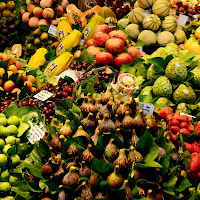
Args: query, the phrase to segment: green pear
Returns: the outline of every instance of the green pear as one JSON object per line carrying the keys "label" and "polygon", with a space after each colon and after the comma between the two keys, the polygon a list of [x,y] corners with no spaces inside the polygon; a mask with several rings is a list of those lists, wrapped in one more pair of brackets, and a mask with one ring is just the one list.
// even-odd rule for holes
{"label": "green pear", "polygon": [[4,154],[0,154],[0,167],[5,167],[7,165],[8,159],[6,155]]}
{"label": "green pear", "polygon": [[5,141],[4,140],[0,138],[0,149],[2,149],[5,145]]}
{"label": "green pear", "polygon": [[11,190],[11,186],[9,182],[4,182],[0,183],[0,192],[6,193],[10,191]]}
{"label": "green pear", "polygon": [[18,178],[14,176],[10,175],[9,179],[9,183],[12,185],[14,185],[18,180]]}
{"label": "green pear", "polygon": [[2,117],[6,118],[6,115],[4,113],[0,113],[0,117]]}
{"label": "green pear", "polygon": [[7,136],[11,135],[11,130],[7,127],[2,127],[0,131],[1,135],[6,137]]}
{"label": "green pear", "polygon": [[18,128],[14,125],[10,125],[6,127],[10,130],[10,131],[12,135],[17,135],[18,133]]}
{"label": "green pear", "polygon": [[0,181],[4,182],[5,181],[9,178],[10,174],[10,171],[9,173],[8,169],[4,170],[0,175]]}
{"label": "green pear", "polygon": [[0,125],[6,126],[8,121],[7,118],[3,117],[0,117]]}
{"label": "green pear", "polygon": [[6,144],[2,150],[3,153],[7,155],[8,149],[12,148],[11,147],[11,145],[10,144]]}
{"label": "green pear", "polygon": [[20,138],[16,138],[16,144],[20,144],[21,140]]}
{"label": "green pear", "polygon": [[7,136],[5,139],[6,144],[9,144],[14,145],[16,142],[16,138],[13,136]]}
{"label": "green pear", "polygon": [[19,164],[20,160],[20,157],[16,154],[12,155],[10,157],[10,164],[11,166],[15,166]]}
{"label": "green pear", "polygon": [[8,118],[8,124],[11,125],[19,126],[20,123],[20,119],[16,116],[12,116]]}

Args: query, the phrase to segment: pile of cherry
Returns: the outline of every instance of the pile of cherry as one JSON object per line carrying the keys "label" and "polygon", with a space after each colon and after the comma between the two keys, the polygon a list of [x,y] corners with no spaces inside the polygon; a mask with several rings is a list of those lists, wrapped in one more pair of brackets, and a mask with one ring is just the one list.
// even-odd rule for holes
{"label": "pile of cherry", "polygon": [[0,112],[3,112],[5,108],[12,104],[12,102],[13,104],[16,99],[16,97],[12,96],[6,96],[1,98],[2,101],[0,103]]}

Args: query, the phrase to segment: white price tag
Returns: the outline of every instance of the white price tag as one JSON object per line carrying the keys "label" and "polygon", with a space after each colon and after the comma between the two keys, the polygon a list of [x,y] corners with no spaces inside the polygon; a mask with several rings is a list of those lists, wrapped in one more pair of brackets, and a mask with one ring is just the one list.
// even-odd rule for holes
{"label": "white price tag", "polygon": [[49,30],[48,28],[48,33],[52,35],[57,36],[57,27],[53,25],[50,25]]}
{"label": "white price tag", "polygon": [[193,15],[193,18],[198,20],[198,15]]}
{"label": "white price tag", "polygon": [[178,23],[184,27],[185,27],[186,24],[189,18],[188,16],[180,14],[178,19]]}
{"label": "white price tag", "polygon": [[146,103],[140,102],[139,101],[139,105],[141,109],[142,109],[145,114],[153,114],[154,110],[154,106],[155,105]]}
{"label": "white price tag", "polygon": [[45,101],[53,95],[53,93],[50,93],[50,92],[46,90],[42,90],[42,91],[33,96],[33,97],[38,99],[42,101]]}
{"label": "white price tag", "polygon": [[143,48],[144,47],[135,47],[139,50],[140,56],[142,56]]}
{"label": "white price tag", "polygon": [[43,138],[45,134],[44,131],[43,131],[36,125],[34,125],[34,127],[33,125],[29,131],[30,133],[28,137],[27,138],[32,145],[35,141],[38,141]]}

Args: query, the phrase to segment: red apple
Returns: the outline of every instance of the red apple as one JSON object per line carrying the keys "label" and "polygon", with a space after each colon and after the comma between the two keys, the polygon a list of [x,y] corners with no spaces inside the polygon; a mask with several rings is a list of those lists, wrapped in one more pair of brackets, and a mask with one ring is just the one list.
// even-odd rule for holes
{"label": "red apple", "polygon": [[108,25],[104,24],[101,24],[95,27],[95,33],[98,32],[103,32],[109,34],[110,32],[110,27]]}
{"label": "red apple", "polygon": [[109,36],[105,33],[102,32],[98,32],[94,34],[92,38],[92,40],[95,46],[104,47],[105,46],[105,42],[109,39]]}
{"label": "red apple", "polygon": [[89,51],[90,56],[92,56],[97,54],[101,52],[99,49],[99,47],[91,46],[90,45],[87,49],[88,53]]}
{"label": "red apple", "polygon": [[94,46],[93,40],[91,39],[89,39],[85,45],[87,49],[89,46]]}
{"label": "red apple", "polygon": [[127,5],[125,5],[121,7],[123,10],[125,15],[127,15],[130,11],[130,7]]}
{"label": "red apple", "polygon": [[97,54],[95,59],[97,63],[97,65],[101,66],[110,65],[112,64],[114,59],[113,60],[113,55],[111,53],[105,52],[101,52]]}
{"label": "red apple", "polygon": [[112,5],[116,8],[119,8],[120,6],[120,4],[118,0],[114,0],[116,1],[112,1]]}
{"label": "red apple", "polygon": [[126,49],[128,50],[128,54],[133,58],[139,58],[140,56],[139,50],[136,48],[138,47],[130,46]]}
{"label": "red apple", "polygon": [[125,31],[124,33],[122,30],[114,30],[112,31],[108,34],[109,36],[109,38],[119,38],[123,40],[125,44],[127,38],[126,37]]}
{"label": "red apple", "polygon": [[117,17],[118,19],[119,17],[119,19],[123,17],[124,13],[125,12],[121,9],[123,8],[116,8],[115,13]]}
{"label": "red apple", "polygon": [[110,38],[112,39],[108,39],[105,44],[106,51],[107,49],[110,53],[115,54],[119,53],[123,51],[124,51],[125,44],[124,43],[121,39],[117,38]]}
{"label": "red apple", "polygon": [[116,68],[119,70],[122,65],[122,64],[126,63],[130,63],[133,64],[133,61],[130,55],[126,53],[122,53],[120,54],[114,59],[115,67]]}

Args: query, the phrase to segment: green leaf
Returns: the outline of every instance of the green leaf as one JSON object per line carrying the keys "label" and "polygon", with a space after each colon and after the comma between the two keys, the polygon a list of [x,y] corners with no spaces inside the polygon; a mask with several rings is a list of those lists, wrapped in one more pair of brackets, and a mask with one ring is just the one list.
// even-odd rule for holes
{"label": "green leaf", "polygon": [[136,42],[136,46],[141,47],[145,46],[145,42],[141,40],[139,40]]}
{"label": "green leaf", "polygon": [[25,131],[29,129],[30,125],[27,123],[22,122],[22,119],[20,119],[20,124],[18,128],[18,132],[17,137],[21,137],[24,133]]}
{"label": "green leaf", "polygon": [[65,117],[68,111],[68,110],[72,108],[72,101],[68,99],[66,99],[61,101],[57,101],[55,102],[56,108],[56,109],[55,111],[56,115],[60,115]]}
{"label": "green leaf", "polygon": [[51,156],[51,153],[48,145],[45,141],[41,139],[39,142],[39,148],[38,149],[41,156],[45,161],[46,163]]}
{"label": "green leaf", "polygon": [[139,95],[139,102],[147,103],[151,103],[151,98],[149,96],[145,95]]}
{"label": "green leaf", "polygon": [[161,172],[163,175],[166,175],[168,171],[168,168],[170,164],[171,155],[173,154],[170,154],[164,157],[161,157],[160,159],[160,163],[162,167]]}
{"label": "green leaf", "polygon": [[125,63],[121,66],[120,71],[122,73],[129,73],[135,76],[136,69],[129,63]]}
{"label": "green leaf", "polygon": [[175,186],[177,182],[178,178],[174,175],[171,175],[168,180],[167,182],[163,183],[163,191],[168,194],[174,196],[175,194],[174,189],[175,191]]}
{"label": "green leaf", "polygon": [[13,186],[12,186],[11,190],[17,194],[25,198],[29,198],[30,197],[29,186],[26,182],[27,181],[19,181]]}
{"label": "green leaf", "polygon": [[96,55],[92,56],[91,57],[89,53],[86,49],[82,51],[80,57],[79,58],[80,64],[82,61],[86,61],[87,64],[89,64],[95,59]]}
{"label": "green leaf", "polygon": [[182,192],[188,187],[192,185],[189,180],[184,177],[185,176],[180,176],[180,180],[178,185],[176,186],[175,191],[176,192],[180,193],[181,192]]}

